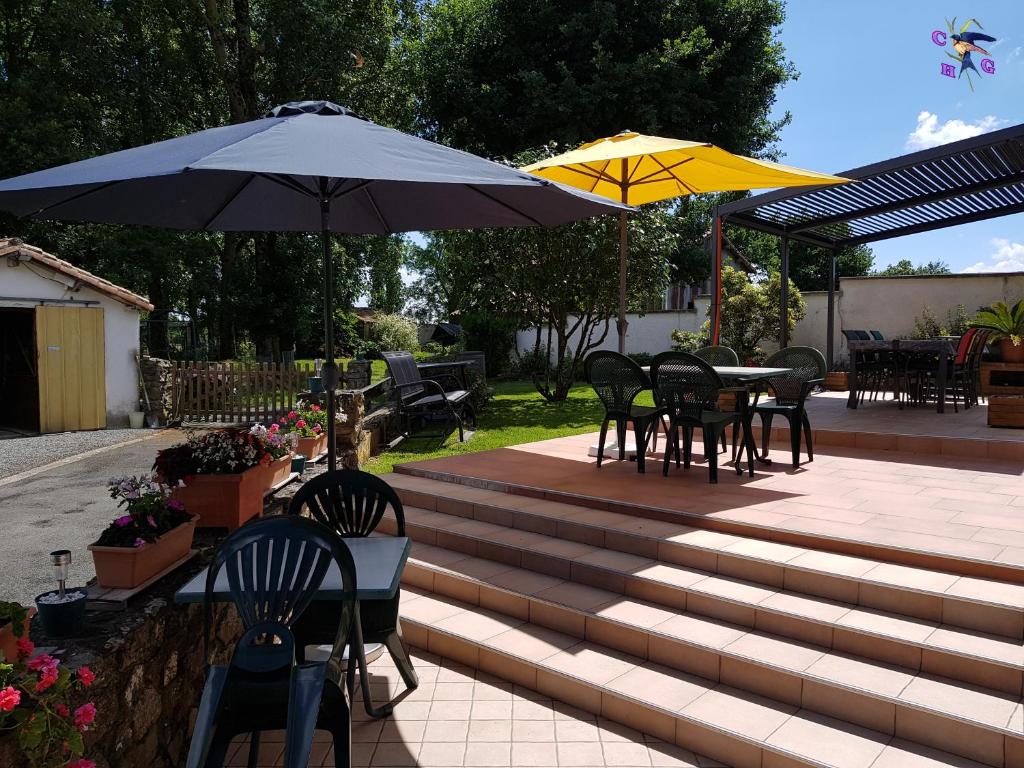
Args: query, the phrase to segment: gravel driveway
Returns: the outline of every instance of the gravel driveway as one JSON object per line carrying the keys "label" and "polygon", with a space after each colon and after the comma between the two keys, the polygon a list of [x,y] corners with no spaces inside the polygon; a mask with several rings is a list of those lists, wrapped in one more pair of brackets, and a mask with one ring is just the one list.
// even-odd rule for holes
{"label": "gravel driveway", "polygon": [[[87,548],[114,517],[116,508],[106,489],[107,480],[113,475],[138,474],[150,471],[156,451],[183,440],[182,432],[171,430],[154,434],[150,439],[82,458],[26,478],[0,485],[0,507],[3,511],[3,534],[0,538],[0,600],[17,600],[30,605],[35,596],[54,586],[47,554],[54,549],[68,548],[72,551],[71,586],[82,585],[94,576],[92,560]],[[22,438],[0,441],[0,455],[12,448],[40,438]],[[76,445],[76,449],[66,448],[64,456],[47,453],[45,459],[36,458],[34,463],[62,458],[73,450],[85,450]],[[139,438],[144,432],[124,430]]]}
{"label": "gravel driveway", "polygon": [[56,433],[35,436],[0,439],[0,479],[83,452],[140,438],[153,433],[143,430],[119,429]]}

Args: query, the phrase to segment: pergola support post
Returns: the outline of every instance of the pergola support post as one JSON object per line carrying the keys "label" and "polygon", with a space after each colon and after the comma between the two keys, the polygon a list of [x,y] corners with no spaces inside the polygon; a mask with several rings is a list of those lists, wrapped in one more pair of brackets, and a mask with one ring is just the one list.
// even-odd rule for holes
{"label": "pergola support post", "polygon": [[710,345],[719,345],[720,336],[721,309],[722,291],[722,221],[718,213],[718,208],[715,208],[713,216],[712,231],[712,254],[711,275],[712,281],[711,330]]}
{"label": "pergola support post", "polygon": [[830,370],[832,370],[834,362],[835,312],[835,291],[837,279],[837,267],[838,249],[833,247],[830,252],[830,264],[827,303],[827,328],[826,359]]}
{"label": "pergola support post", "polygon": [[780,297],[780,317],[781,323],[780,348],[788,347],[789,339],[788,318],[789,296],[789,237],[784,235],[781,239],[781,261],[780,276],[781,280]]}

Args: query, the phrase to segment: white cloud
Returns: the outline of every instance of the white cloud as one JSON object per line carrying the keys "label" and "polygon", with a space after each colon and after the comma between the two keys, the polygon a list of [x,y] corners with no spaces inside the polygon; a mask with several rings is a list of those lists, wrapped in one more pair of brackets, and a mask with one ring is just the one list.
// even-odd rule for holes
{"label": "white cloud", "polygon": [[923,110],[917,117],[917,128],[909,134],[906,144],[906,149],[915,150],[933,147],[976,136],[993,130],[1005,122],[992,115],[986,116],[972,123],[957,119],[952,119],[940,124],[937,115]]}
{"label": "white cloud", "polygon": [[962,273],[991,273],[1024,271],[1024,243],[1012,242],[1003,238],[996,238],[991,241],[996,250],[990,257],[988,261],[980,261],[973,265],[963,269]]}

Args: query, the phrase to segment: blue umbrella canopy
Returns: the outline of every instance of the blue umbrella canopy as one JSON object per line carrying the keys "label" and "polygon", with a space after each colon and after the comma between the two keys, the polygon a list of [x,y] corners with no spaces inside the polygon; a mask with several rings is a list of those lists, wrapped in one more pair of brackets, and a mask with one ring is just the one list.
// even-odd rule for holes
{"label": "blue umbrella canopy", "polygon": [[212,129],[0,181],[0,208],[23,217],[119,224],[148,225],[182,230],[312,232],[322,230],[321,203],[329,203],[328,230],[336,233],[380,234],[443,229],[557,225],[621,209],[619,204],[456,150],[373,123],[334,103],[295,102],[278,107],[264,119]]}
{"label": "blue umbrella canopy", "polygon": [[28,218],[149,226],[186,230],[232,231],[321,232],[323,249],[325,354],[324,381],[327,394],[329,468],[336,468],[335,393],[338,377],[334,359],[331,233],[376,234],[445,229],[557,225],[627,208],[606,198],[576,190],[461,151],[383,127],[329,101],[308,101],[283,104],[263,119],[216,128],[0,181],[0,209]]}

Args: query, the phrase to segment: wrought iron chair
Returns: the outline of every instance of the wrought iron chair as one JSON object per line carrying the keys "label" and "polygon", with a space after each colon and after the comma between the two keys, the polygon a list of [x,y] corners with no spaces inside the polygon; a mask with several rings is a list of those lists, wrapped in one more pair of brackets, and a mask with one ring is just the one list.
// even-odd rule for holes
{"label": "wrought iron chair", "polygon": [[792,369],[787,373],[767,378],[767,384],[774,396],[774,402],[758,404],[755,409],[762,422],[762,448],[764,455],[768,454],[773,416],[780,415],[789,421],[793,468],[799,467],[801,436],[803,430],[809,461],[813,461],[813,443],[811,426],[805,408],[806,399],[817,386],[823,384],[827,369],[826,361],[820,351],[811,347],[794,346],[782,349],[770,356],[765,363],[765,367]]}
{"label": "wrought iron chair", "polygon": [[[689,468],[691,457],[693,429],[699,426],[702,430],[705,456],[708,462],[709,482],[717,484],[718,440],[730,424],[744,426],[745,406],[738,411],[724,412],[716,409],[718,395],[722,392],[747,390],[739,388],[726,388],[719,376],[707,362],[689,353],[671,351],[658,354],[652,361],[651,374],[658,402],[668,413],[669,427],[666,447],[663,460],[663,475],[667,475],[670,461],[674,454],[677,468],[681,457],[685,468]],[[748,450],[748,464],[752,474],[753,468],[753,456],[748,440],[743,440]],[[681,454],[679,442],[679,429],[684,431],[684,446]],[[742,465],[738,459],[736,465],[737,474],[742,474]]]}
{"label": "wrought iron chair", "polygon": [[[361,471],[344,469],[321,474],[304,484],[292,499],[288,509],[289,515],[301,515],[305,507],[312,517],[342,538],[368,536],[375,531],[390,507],[396,522],[394,533],[398,536],[406,536],[403,505],[394,489],[379,477]],[[384,600],[362,600],[360,610],[363,643],[383,644],[391,655],[407,687],[414,690],[419,681],[403,642],[399,616],[400,588],[392,598]],[[296,625],[295,632],[300,641],[300,647],[328,642],[336,628],[339,617],[336,605],[323,602],[310,607]],[[372,705],[369,681],[363,673],[361,689],[367,712],[376,717],[387,716],[393,707],[389,702],[378,709]]]}
{"label": "wrought iron chair", "polygon": [[[400,420],[404,426],[404,435],[411,435],[413,421],[417,419],[425,421],[439,419],[446,423],[456,425],[461,443],[465,440],[464,423],[467,416],[475,428],[477,419],[469,398],[469,392],[461,388],[461,383],[453,376],[439,374],[430,379],[423,379],[413,355],[406,351],[390,351],[381,353],[387,366],[395,394]],[[446,438],[449,434],[443,431],[437,434],[418,433],[418,437],[435,437]],[[454,383],[452,389],[447,392],[440,382],[448,378]]]}
{"label": "wrought iron chair", "polygon": [[634,401],[641,392],[652,390],[650,380],[635,361],[623,355],[609,351],[595,351],[586,358],[584,366],[586,380],[592,386],[605,408],[605,414],[601,424],[597,461],[598,468],[602,463],[607,432],[610,421],[615,420],[619,460],[625,460],[626,421],[632,422],[635,439],[637,468],[639,473],[645,473],[645,456],[648,442],[653,435],[655,451],[657,447],[657,431],[666,414],[665,409],[657,405],[650,407],[636,405]]}
{"label": "wrought iron chair", "polygon": [[[249,766],[257,765],[260,731],[286,729],[283,767],[305,768],[309,760],[314,730],[323,729],[332,733],[336,767],[351,765],[351,693],[354,687],[354,665],[344,666],[344,651],[348,645],[361,643],[355,569],[351,554],[338,537],[316,521],[295,517],[275,517],[252,521],[228,536],[222,543],[208,572],[204,610],[204,655],[209,663],[212,627],[212,596],[219,571],[226,571],[232,600],[245,629],[227,665],[209,665],[186,764],[187,768],[215,768],[223,765],[233,736],[250,733]],[[332,563],[340,569],[344,598],[335,605],[337,620],[327,661],[297,662],[294,622],[306,612]]]}

